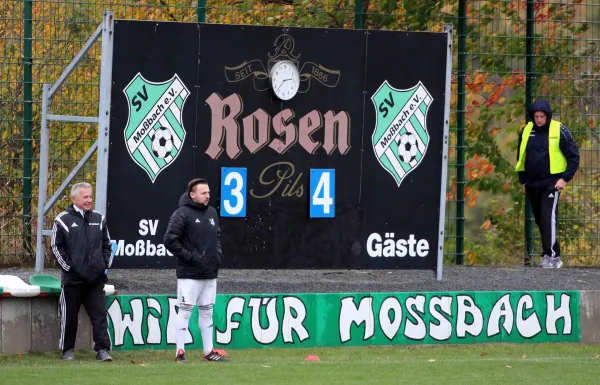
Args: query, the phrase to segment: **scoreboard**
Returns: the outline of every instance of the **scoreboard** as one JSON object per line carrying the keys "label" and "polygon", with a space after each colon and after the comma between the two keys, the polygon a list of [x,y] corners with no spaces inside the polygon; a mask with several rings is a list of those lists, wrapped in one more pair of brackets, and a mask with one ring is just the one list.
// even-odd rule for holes
{"label": "scoreboard", "polygon": [[442,254],[446,179],[451,43],[448,32],[406,32],[225,25],[116,20],[112,69],[110,141],[107,202],[107,222],[116,253],[114,263],[115,268],[167,268],[175,266],[175,258],[164,248],[163,239],[169,219],[191,179],[201,177],[208,180],[212,204],[219,213],[224,268],[337,269],[353,268],[374,269],[435,269]]}
{"label": "scoreboard", "polygon": [[[246,168],[237,168],[223,167],[221,175],[221,196],[220,217],[245,217],[246,213],[247,191],[246,187],[248,182]],[[311,218],[331,218],[335,216],[335,169],[310,169],[309,212]]]}

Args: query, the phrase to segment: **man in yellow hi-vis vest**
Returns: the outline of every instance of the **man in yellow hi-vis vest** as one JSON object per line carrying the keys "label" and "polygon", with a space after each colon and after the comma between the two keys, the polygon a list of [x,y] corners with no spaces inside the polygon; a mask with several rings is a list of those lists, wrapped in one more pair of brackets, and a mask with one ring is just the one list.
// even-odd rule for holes
{"label": "man in yellow hi-vis vest", "polygon": [[535,219],[541,235],[543,252],[541,266],[545,268],[560,268],[563,264],[560,258],[560,249],[556,234],[557,230],[558,203],[560,194],[567,184],[574,176],[579,166],[579,152],[576,144],[569,130],[559,122],[552,119],[552,112],[549,102],[544,100],[537,100],[528,111],[533,122],[528,123],[520,133],[517,151],[517,169],[520,182],[524,185],[526,194],[530,202]]}

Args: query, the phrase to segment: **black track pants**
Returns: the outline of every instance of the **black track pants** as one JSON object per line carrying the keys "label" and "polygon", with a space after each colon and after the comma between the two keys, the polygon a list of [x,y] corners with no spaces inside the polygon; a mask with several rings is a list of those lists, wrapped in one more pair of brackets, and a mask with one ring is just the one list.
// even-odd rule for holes
{"label": "black track pants", "polygon": [[557,230],[558,204],[560,193],[552,186],[542,189],[536,189],[526,188],[526,193],[531,205],[535,220],[540,232],[542,241],[543,254],[552,257],[556,257],[560,256],[559,243],[557,239]]}
{"label": "black track pants", "polygon": [[77,334],[78,318],[79,310],[82,304],[90,318],[93,333],[94,347],[95,351],[104,350],[109,351],[111,347],[111,343],[108,331],[108,325],[106,304],[106,300],[103,283],[86,285],[63,286],[60,298],[61,320],[61,336],[59,348],[64,351],[74,348]]}

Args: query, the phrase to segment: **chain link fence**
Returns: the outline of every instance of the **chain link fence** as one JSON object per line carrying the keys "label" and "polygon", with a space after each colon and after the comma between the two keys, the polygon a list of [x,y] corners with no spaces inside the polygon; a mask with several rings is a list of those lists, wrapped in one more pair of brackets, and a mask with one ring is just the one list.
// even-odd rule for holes
{"label": "chain link fence", "polygon": [[[555,111],[555,117],[569,127],[581,148],[581,169],[563,195],[560,210],[559,236],[563,239],[563,255],[568,265],[597,265],[600,254],[599,205],[599,148],[597,127],[600,108],[598,78],[599,6],[593,2],[424,0],[417,2],[406,0],[263,0],[170,0],[111,1],[49,0],[3,0],[0,12],[0,265],[33,266],[36,222],[41,94],[41,84],[55,81],[99,24],[105,9],[112,9],[118,19],[341,28],[355,28],[424,31],[441,31],[444,24],[454,24],[451,142],[446,218],[445,262],[463,264],[517,265],[540,253],[539,237],[514,171],[517,132],[526,124],[526,108],[537,98],[549,99]],[[96,43],[54,98],[50,110],[55,114],[97,116],[100,46]],[[49,122],[50,133],[49,196],[53,193],[96,139],[95,125]],[[78,173],[77,180],[94,181],[95,161],[95,157]],[[67,191],[48,216],[48,221],[70,202]]]}

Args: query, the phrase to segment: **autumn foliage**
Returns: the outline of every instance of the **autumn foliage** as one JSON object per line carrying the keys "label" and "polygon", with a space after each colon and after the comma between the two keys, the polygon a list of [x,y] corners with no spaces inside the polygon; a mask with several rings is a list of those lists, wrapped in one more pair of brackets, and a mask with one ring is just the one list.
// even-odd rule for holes
{"label": "autumn foliage", "polygon": [[[451,161],[447,194],[450,218],[458,205],[466,205],[465,256],[469,264],[521,264],[524,250],[524,198],[514,170],[517,132],[525,125],[525,58],[527,39],[526,1],[466,1],[466,45],[465,110],[459,111],[457,103],[457,75],[453,74],[451,115],[452,145],[456,145],[456,135],[464,132],[466,144],[465,163],[459,166],[455,147],[450,149]],[[556,111],[556,115],[574,134],[583,154],[582,170],[562,196],[560,235],[564,240],[563,255],[574,255],[568,261],[573,264],[596,264],[600,253],[598,221],[600,215],[597,124],[600,108],[600,88],[597,84],[598,70],[598,48],[592,43],[600,37],[592,34],[585,5],[581,0],[568,2],[535,1],[534,67],[535,71],[534,96],[549,99]],[[441,31],[443,24],[454,24],[454,69],[458,62],[458,1],[439,0],[362,0],[361,17],[356,18],[354,2],[342,0],[207,0],[206,5],[206,23],[222,23],[341,28],[354,28],[358,19],[366,29]],[[187,22],[197,22],[198,3],[194,0],[84,1],[48,0],[33,2],[32,12],[33,138],[34,158],[39,156],[39,135],[41,83],[55,81],[101,20],[103,9],[113,9],[117,18]],[[23,227],[35,228],[36,222],[22,223],[23,150],[24,90],[24,1],[6,0],[0,12],[0,193],[0,262],[32,262],[22,244]],[[100,49],[98,45],[88,55],[55,98],[52,108],[53,113],[90,116],[97,115]],[[95,139],[95,126],[82,124],[51,124],[50,193],[54,191]],[[456,168],[464,165],[465,184],[464,199],[457,202]],[[454,254],[454,218],[447,221],[446,252]],[[92,162],[77,178],[93,180],[95,168]],[[465,127],[457,127],[457,114],[465,113]],[[33,161],[33,187],[37,188],[37,164]],[[34,219],[37,193],[34,188]]]}

